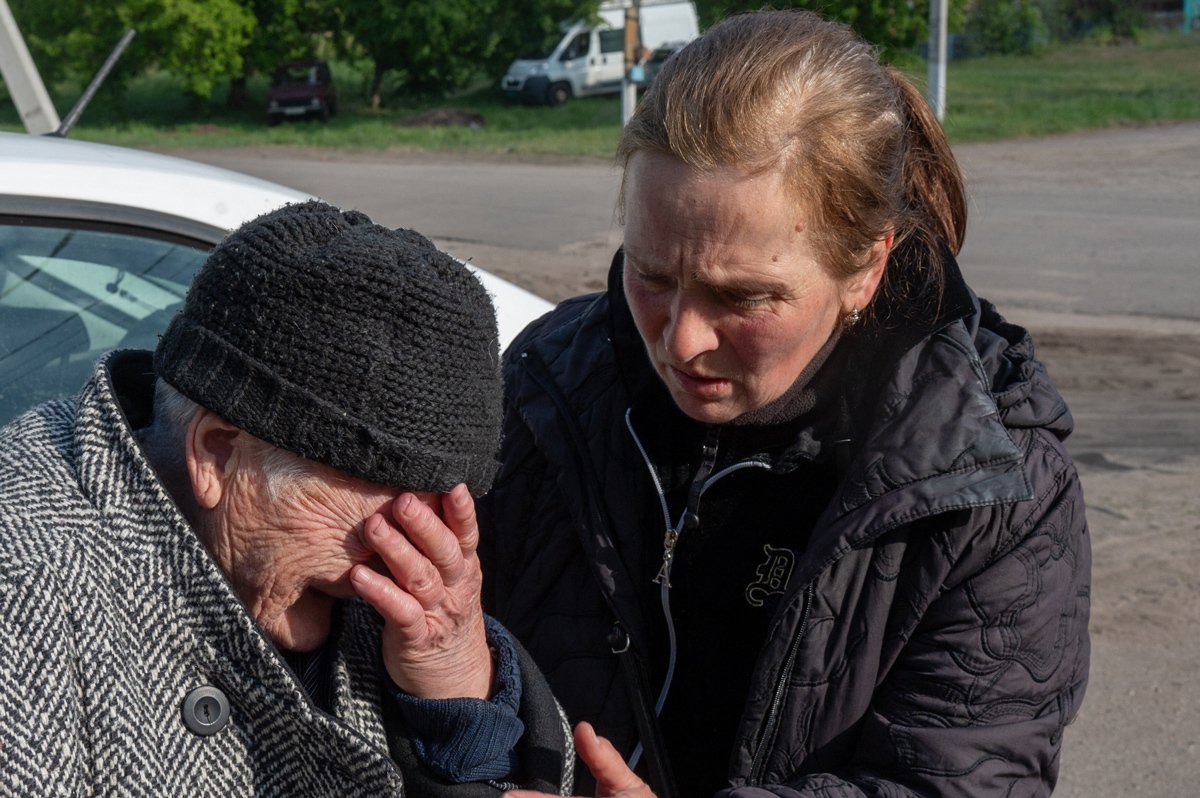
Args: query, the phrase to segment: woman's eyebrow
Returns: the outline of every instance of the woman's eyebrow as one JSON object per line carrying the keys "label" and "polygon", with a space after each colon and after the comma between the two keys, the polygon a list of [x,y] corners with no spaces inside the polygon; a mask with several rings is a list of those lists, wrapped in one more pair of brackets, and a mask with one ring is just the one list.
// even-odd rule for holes
{"label": "woman's eyebrow", "polygon": [[[693,271],[688,275],[691,281],[715,290],[732,293],[751,294],[787,294],[790,290],[789,284],[780,278],[767,275],[751,275],[735,272],[725,277],[718,277],[698,271]],[[625,256],[625,265],[634,269],[641,274],[656,276],[670,273],[673,269],[668,265],[658,262],[644,260],[626,251]]]}
{"label": "woman's eyebrow", "polygon": [[789,288],[788,284],[781,279],[763,275],[763,276],[739,274],[734,274],[725,279],[693,273],[692,278],[698,282],[718,290],[735,293],[754,294],[775,294],[786,293]]}

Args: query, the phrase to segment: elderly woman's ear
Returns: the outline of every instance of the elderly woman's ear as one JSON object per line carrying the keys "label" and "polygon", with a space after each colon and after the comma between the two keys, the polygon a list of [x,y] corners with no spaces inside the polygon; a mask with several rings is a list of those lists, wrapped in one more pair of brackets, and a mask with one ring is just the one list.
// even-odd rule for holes
{"label": "elderly woman's ear", "polygon": [[230,469],[234,466],[237,450],[235,439],[241,434],[240,430],[205,408],[200,407],[189,424],[185,438],[185,448],[188,470],[194,498],[201,509],[211,510],[217,507],[224,493]]}

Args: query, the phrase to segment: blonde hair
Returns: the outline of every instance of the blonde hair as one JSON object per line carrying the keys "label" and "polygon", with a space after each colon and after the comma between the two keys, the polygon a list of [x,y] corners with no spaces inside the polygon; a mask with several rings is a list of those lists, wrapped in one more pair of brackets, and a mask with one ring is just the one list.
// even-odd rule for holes
{"label": "blonde hair", "polygon": [[[641,151],[669,155],[700,171],[732,166],[752,175],[779,169],[825,266],[833,275],[846,278],[867,267],[872,246],[892,231],[896,237],[882,289],[909,305],[933,289],[940,296],[941,274],[936,249],[944,243],[954,254],[960,249],[967,219],[962,176],[939,123],[918,91],[900,73],[879,63],[877,51],[847,27],[806,11],[760,11],[728,17],[668,60],[623,132],[617,159],[627,172],[632,158]],[[623,180],[620,209],[623,214],[625,186]]]}

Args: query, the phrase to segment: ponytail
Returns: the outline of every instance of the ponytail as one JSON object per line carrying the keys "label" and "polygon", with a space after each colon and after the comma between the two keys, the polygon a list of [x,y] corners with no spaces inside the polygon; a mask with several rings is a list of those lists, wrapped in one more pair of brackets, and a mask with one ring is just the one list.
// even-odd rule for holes
{"label": "ponytail", "polygon": [[895,84],[898,95],[896,108],[902,119],[902,140],[898,145],[900,209],[897,215],[896,242],[891,252],[871,317],[882,327],[916,323],[938,317],[943,302],[945,283],[944,261],[946,254],[957,255],[964,240],[967,216],[966,196],[962,175],[940,123],[921,94],[906,77],[893,68],[885,67],[886,76]]}
{"label": "ponytail", "polygon": [[958,255],[965,235],[967,216],[966,198],[962,175],[944,132],[932,109],[913,84],[894,68],[888,67],[886,72],[898,86],[906,122],[903,181],[909,206],[914,213],[917,230],[927,238],[945,243],[953,254]]}

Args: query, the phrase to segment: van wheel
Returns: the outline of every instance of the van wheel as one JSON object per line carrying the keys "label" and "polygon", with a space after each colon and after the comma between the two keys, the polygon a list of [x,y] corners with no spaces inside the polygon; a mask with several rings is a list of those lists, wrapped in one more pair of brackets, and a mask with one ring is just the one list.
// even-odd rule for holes
{"label": "van wheel", "polygon": [[563,82],[559,82],[550,85],[547,91],[547,96],[546,101],[548,106],[557,106],[567,102],[572,98],[572,93],[570,84]]}

